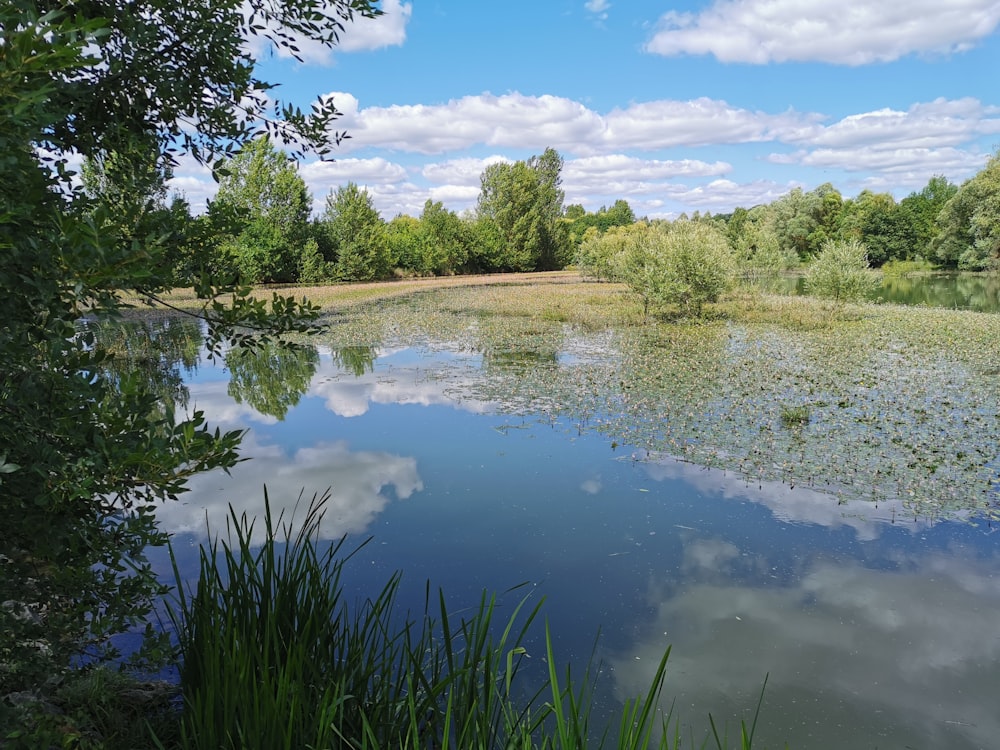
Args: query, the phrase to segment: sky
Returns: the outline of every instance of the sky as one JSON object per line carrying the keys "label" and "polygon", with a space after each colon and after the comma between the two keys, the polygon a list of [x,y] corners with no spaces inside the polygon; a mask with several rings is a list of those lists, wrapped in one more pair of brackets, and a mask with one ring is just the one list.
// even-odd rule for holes
{"label": "sky", "polygon": [[[330,96],[342,114],[335,127],[352,136],[333,152],[334,162],[303,161],[299,168],[320,214],[328,194],[351,181],[367,190],[385,220],[400,214],[419,216],[428,198],[458,213],[475,209],[482,172],[490,162],[524,160],[552,146],[563,158],[562,184],[566,204],[581,204],[590,212],[624,198],[638,216],[671,219],[693,211],[719,213],[771,202],[797,187],[807,191],[829,182],[848,199],[865,189],[892,193],[898,201],[940,174],[958,185],[975,174],[1000,147],[1000,0],[508,0],[501,2],[458,0],[382,0],[383,16],[350,24],[333,50],[302,44],[303,63],[256,45],[261,78],[279,84],[275,96],[306,108],[318,98]],[[216,190],[209,173],[184,161],[170,183],[200,212]]]}

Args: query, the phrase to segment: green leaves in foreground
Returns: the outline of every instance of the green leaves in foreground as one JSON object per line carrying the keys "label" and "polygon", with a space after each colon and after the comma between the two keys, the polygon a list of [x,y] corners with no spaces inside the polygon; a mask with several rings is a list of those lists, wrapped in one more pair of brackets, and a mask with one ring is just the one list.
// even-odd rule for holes
{"label": "green leaves in foreground", "polygon": [[[536,689],[522,686],[528,634],[541,609],[522,599],[505,623],[494,622],[496,597],[483,594],[471,617],[454,622],[439,593],[434,616],[429,584],[422,617],[401,616],[395,608],[401,575],[395,573],[377,595],[362,602],[349,602],[344,595],[344,565],[358,549],[341,556],[345,540],[321,547],[317,534],[326,496],[310,501],[301,522],[273,516],[265,495],[264,541],[258,548],[253,541],[255,521],[231,512],[228,541],[216,541],[202,551],[197,590],[181,589],[171,615],[179,636],[183,706],[180,747],[186,748],[297,749],[304,748],[583,748],[595,743],[603,747],[611,732],[596,733],[589,723],[593,682],[589,670],[575,687],[568,670],[562,683],[556,670],[553,640],[546,625],[545,643],[548,675]],[[659,708],[669,649],[663,656],[646,697],[625,703],[615,739],[619,748],[680,748],[679,726]],[[715,735],[717,747],[729,746]],[[743,748],[751,747],[745,732]]]}

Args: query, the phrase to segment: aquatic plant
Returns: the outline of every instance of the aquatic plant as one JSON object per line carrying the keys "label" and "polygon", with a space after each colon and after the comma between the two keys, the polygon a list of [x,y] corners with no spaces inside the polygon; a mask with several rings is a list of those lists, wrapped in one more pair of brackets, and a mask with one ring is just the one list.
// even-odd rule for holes
{"label": "aquatic plant", "polygon": [[[682,743],[679,724],[659,707],[670,649],[663,654],[646,696],[625,702],[618,726],[602,730],[591,725],[593,672],[589,669],[575,682],[568,668],[560,678],[551,633],[545,628],[546,675],[537,686],[525,686],[522,671],[528,654],[526,637],[542,608],[523,597],[505,622],[495,622],[497,598],[484,593],[472,614],[456,621],[447,609],[442,592],[433,598],[427,585],[424,613],[416,618],[395,611],[400,574],[393,575],[376,595],[356,604],[345,599],[344,568],[354,552],[345,552],[345,541],[321,547],[317,535],[326,496],[308,502],[301,521],[273,516],[266,497],[263,544],[253,547],[255,520],[231,512],[228,541],[218,539],[202,550],[196,590],[179,589],[171,614],[180,641],[182,706],[179,748],[258,748],[270,750],[308,748],[581,748],[611,744],[619,748],[680,748]],[[711,729],[702,742],[728,748],[710,719]],[[742,747],[750,748],[753,735],[742,727]]]}

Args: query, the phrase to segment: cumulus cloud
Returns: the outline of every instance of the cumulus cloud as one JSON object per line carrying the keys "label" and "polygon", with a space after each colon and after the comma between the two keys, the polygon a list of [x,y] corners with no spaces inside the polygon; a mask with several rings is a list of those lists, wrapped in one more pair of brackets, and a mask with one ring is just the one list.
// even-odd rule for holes
{"label": "cumulus cloud", "polygon": [[663,100],[632,104],[624,109],[615,109],[607,115],[603,142],[608,146],[615,144],[620,148],[651,150],[681,146],[700,146],[712,144],[761,142],[775,139],[783,131],[804,126],[819,119],[819,115],[802,115],[792,112],[773,114],[754,112],[730,105],[724,101],[702,97],[689,101]]}
{"label": "cumulus cloud", "polygon": [[423,167],[422,175],[433,183],[470,186],[479,188],[482,172],[490,165],[496,163],[512,163],[511,159],[501,155],[494,155],[484,158],[461,158],[438,163],[432,163]]}
{"label": "cumulus cloud", "polygon": [[800,151],[787,154],[772,154],[767,159],[773,163],[802,165],[824,169],[834,168],[852,172],[880,172],[884,175],[915,173],[926,175],[923,182],[932,174],[967,174],[981,169],[985,164],[987,156],[981,154],[952,148],[933,149],[925,148],[879,148],[871,147],[850,149],[818,149],[811,151]]}
{"label": "cumulus cloud", "polygon": [[671,147],[774,140],[782,132],[809,127],[820,119],[820,115],[801,115],[792,111],[773,114],[754,112],[704,97],[689,101],[662,100],[636,103],[603,115],[574,100],[550,95],[530,96],[515,92],[499,96],[487,93],[465,97],[437,105],[401,105],[357,109],[357,104],[341,94],[331,94],[340,109],[343,100],[345,114],[336,127],[348,129],[353,137],[341,147],[348,150],[372,147],[390,148],[413,153],[433,154],[465,149],[475,145],[541,150],[550,146],[558,150],[581,155],[612,153],[624,148],[648,151]]}
{"label": "cumulus cloud", "polygon": [[[292,35],[291,42],[297,49],[298,58],[304,63],[323,66],[332,64],[336,51],[353,52],[374,50],[389,46],[400,46],[405,42],[407,25],[412,14],[412,5],[395,0],[384,0],[381,6],[385,14],[375,18],[356,16],[351,22],[342,22],[344,28],[338,35],[338,42],[333,48],[301,35]],[[275,47],[266,37],[258,35],[247,40],[246,46],[250,54],[258,59],[272,52],[280,59],[294,59],[292,51],[285,47]],[[326,15],[332,21],[340,21],[334,12]],[[248,17],[250,13],[249,4],[244,4],[244,12]]]}
{"label": "cumulus cloud", "polygon": [[430,154],[464,149],[474,144],[523,148],[539,145],[563,148],[599,137],[603,126],[601,117],[578,102],[550,95],[528,96],[516,92],[499,96],[487,93],[464,97],[437,105],[414,104],[364,108],[353,118],[345,119],[344,124],[351,129],[352,140],[343,145],[346,149],[376,146],[410,152]]}
{"label": "cumulus cloud", "polygon": [[373,193],[372,186],[382,186],[393,185],[406,181],[408,173],[404,167],[380,157],[366,159],[348,158],[335,161],[318,161],[301,165],[300,174],[309,187],[313,195],[317,211],[321,211],[326,197],[330,192],[351,182],[364,187]]}
{"label": "cumulus cloud", "polygon": [[[563,186],[568,201],[594,209],[620,198],[629,199],[638,214],[660,219],[693,209],[718,211],[770,202],[796,185],[760,178],[742,166],[715,158],[724,146],[728,158],[736,148],[761,144],[755,157],[760,163],[869,174],[839,188],[876,185],[885,180],[888,190],[919,187],[936,173],[962,180],[983,166],[982,148],[969,145],[1000,132],[1000,108],[969,98],[916,103],[904,110],[888,108],[846,115],[834,121],[822,113],[753,111],[711,98],[636,102],[603,113],[564,97],[487,93],[439,103],[367,108],[349,92],[328,93],[342,114],[335,127],[353,135],[339,149],[336,162],[303,164],[301,169],[319,212],[329,191],[352,181],[368,190],[385,219],[401,213],[418,216],[426,199],[441,201],[452,211],[474,208],[483,170],[491,163],[514,160],[553,146],[564,156]],[[216,189],[206,171],[183,167],[170,185],[185,192],[197,212]],[[655,152],[679,152],[681,158],[664,158]],[[682,150],[713,154],[705,160]]]}
{"label": "cumulus cloud", "polygon": [[874,2],[864,0],[717,0],[714,4],[699,14],[671,11],[661,16],[655,33],[646,45],[646,51],[660,55],[714,55],[719,61],[759,64],[794,61],[814,61],[853,66],[892,61],[911,54],[948,54],[966,51],[994,32],[1000,22],[1000,6],[993,0],[956,0],[944,4],[935,0],[912,0],[908,3]]}
{"label": "cumulus cloud", "polygon": [[384,14],[374,19],[359,18],[345,28],[340,40],[339,48],[347,52],[373,50],[391,46],[400,46],[406,41],[406,27],[412,15],[412,3],[401,3],[400,0],[384,0],[381,4]]}
{"label": "cumulus cloud", "polygon": [[817,147],[838,148],[852,148],[879,145],[893,149],[954,147],[975,138],[1000,132],[1000,107],[983,105],[979,100],[967,97],[955,100],[938,99],[912,105],[906,112],[888,108],[851,115],[829,125],[818,125],[800,130],[783,133],[781,139],[788,143],[802,143]]}
{"label": "cumulus cloud", "polygon": [[638,181],[663,179],[681,177],[696,177],[715,176],[728,173],[732,168],[730,164],[718,161],[710,163],[698,160],[647,160],[621,154],[588,157],[566,161],[562,172],[564,180],[578,182],[617,180]]}

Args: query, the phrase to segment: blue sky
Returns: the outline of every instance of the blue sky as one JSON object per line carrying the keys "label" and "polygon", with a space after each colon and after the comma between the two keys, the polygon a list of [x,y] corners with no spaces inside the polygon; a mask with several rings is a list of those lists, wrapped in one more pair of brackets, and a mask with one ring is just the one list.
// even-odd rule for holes
{"label": "blue sky", "polygon": [[[332,52],[304,44],[304,64],[260,49],[262,77],[280,84],[276,96],[306,107],[318,97],[331,95],[343,115],[336,128],[351,133],[330,163],[304,162],[300,168],[320,212],[328,193],[351,180],[367,189],[385,220],[402,213],[418,216],[428,197],[457,212],[475,208],[481,171],[492,161],[524,159],[551,146],[563,156],[566,203],[580,203],[592,211],[623,197],[641,217],[672,218],[683,212],[725,212],[772,201],[797,186],[808,191],[828,181],[849,198],[866,188],[903,198],[939,174],[958,184],[976,173],[1000,144],[1000,96],[998,92],[1000,1],[987,0],[509,0],[500,3],[447,0],[382,0],[383,17],[356,21]],[[178,170],[173,184],[199,209],[215,190],[209,175],[187,163]]]}

